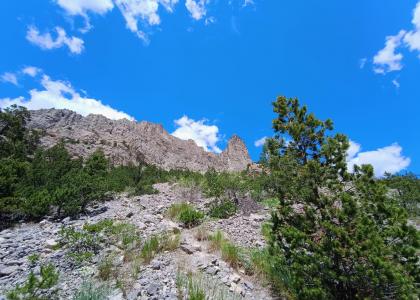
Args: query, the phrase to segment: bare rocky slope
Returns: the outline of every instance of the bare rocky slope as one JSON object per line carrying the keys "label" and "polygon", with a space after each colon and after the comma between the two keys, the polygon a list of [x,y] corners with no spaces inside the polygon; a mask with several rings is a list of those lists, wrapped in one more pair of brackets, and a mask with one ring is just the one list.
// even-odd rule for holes
{"label": "bare rocky slope", "polygon": [[107,157],[115,164],[127,164],[142,159],[151,164],[167,169],[185,169],[202,172],[212,168],[221,171],[240,171],[245,169],[251,162],[247,149],[244,143],[238,136],[234,136],[229,140],[227,148],[220,154],[211,153],[198,146],[191,140],[185,141],[170,135],[161,125],[143,121],[137,122],[126,120],[111,120],[99,115],[90,115],[84,117],[70,110],[44,109],[31,112],[31,120],[28,124],[29,128],[42,129],[45,133],[41,140],[43,145],[47,147],[53,146],[62,140],[66,141],[66,146],[72,155],[86,157],[98,148],[102,148]]}
{"label": "bare rocky slope", "polygon": [[[201,210],[206,210],[206,204],[214,200],[205,198],[199,190],[190,190],[177,184],[155,184],[158,194],[138,196],[118,195],[113,200],[90,207],[86,214],[72,220],[68,218],[60,221],[46,219],[38,223],[24,223],[0,232],[0,299],[4,299],[4,295],[18,284],[22,285],[28,277],[30,271],[40,275],[39,263],[52,263],[59,273],[59,281],[55,289],[58,293],[55,298],[49,297],[51,290],[47,292],[46,299],[93,299],[91,298],[72,298],[85,282],[91,282],[98,290],[109,289],[108,296],[94,299],[123,300],[149,299],[186,300],[191,298],[183,296],[185,292],[179,282],[179,278],[191,274],[199,287],[205,291],[208,299],[246,300],[269,300],[274,299],[270,289],[258,274],[250,276],[241,267],[235,268],[225,261],[220,252],[211,248],[209,241],[197,238],[200,231],[210,235],[219,230],[223,231],[226,237],[237,245],[245,247],[262,248],[265,242],[260,230],[263,222],[269,218],[269,211],[261,207],[248,215],[240,211],[229,219],[206,219],[200,227],[189,229],[168,218],[166,212],[171,205],[185,200],[187,193],[191,203]],[[169,237],[178,232],[180,244],[170,249],[157,253],[150,262],[138,262],[121,243],[101,244],[93,257],[78,264],[71,255],[75,253],[69,245],[59,246],[61,227],[80,229],[86,224],[95,224],[102,220],[112,220],[117,224],[121,222],[135,226],[142,244],[153,236],[164,236]],[[39,256],[39,262],[33,264],[29,258],[34,255]],[[104,280],[104,272],[107,265],[109,270],[108,278]],[[135,249],[134,254],[140,255],[142,251]]]}

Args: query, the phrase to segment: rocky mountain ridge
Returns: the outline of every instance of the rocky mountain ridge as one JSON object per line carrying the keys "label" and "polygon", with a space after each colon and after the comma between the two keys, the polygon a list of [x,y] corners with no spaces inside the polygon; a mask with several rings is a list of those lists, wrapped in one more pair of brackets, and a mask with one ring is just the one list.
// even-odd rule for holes
{"label": "rocky mountain ridge", "polygon": [[100,115],[89,115],[84,117],[72,111],[63,109],[43,109],[31,111],[31,120],[27,126],[34,129],[40,129],[45,132],[41,140],[44,147],[51,147],[64,139],[66,146],[73,156],[86,157],[100,147],[113,164],[122,164],[135,163],[141,159],[150,164],[156,165],[165,169],[185,169],[202,172],[212,168],[218,171],[240,171],[246,169],[251,162],[247,149],[243,141],[236,135],[229,140],[227,148],[220,154],[207,152],[191,140],[185,141],[171,135],[160,125],[144,121],[140,122],[135,122],[127,120],[112,120]]}

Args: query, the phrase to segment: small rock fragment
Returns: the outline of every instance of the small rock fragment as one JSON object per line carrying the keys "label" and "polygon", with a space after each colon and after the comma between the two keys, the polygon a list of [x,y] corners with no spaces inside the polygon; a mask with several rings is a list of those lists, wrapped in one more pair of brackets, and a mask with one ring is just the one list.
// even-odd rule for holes
{"label": "small rock fragment", "polygon": [[188,244],[181,244],[180,248],[185,252],[188,254],[193,254],[195,251],[196,253],[196,251],[195,247],[192,246]]}
{"label": "small rock fragment", "polygon": [[18,266],[0,266],[0,277],[2,276],[6,276],[10,275],[14,273],[20,269]]}
{"label": "small rock fragment", "polygon": [[237,283],[241,280],[241,277],[237,274],[233,274],[232,276],[231,274],[230,281],[236,284]]}
{"label": "small rock fragment", "polygon": [[58,242],[56,240],[52,239],[48,239],[47,241],[46,239],[45,245],[47,248],[52,249],[53,249],[58,246]]}

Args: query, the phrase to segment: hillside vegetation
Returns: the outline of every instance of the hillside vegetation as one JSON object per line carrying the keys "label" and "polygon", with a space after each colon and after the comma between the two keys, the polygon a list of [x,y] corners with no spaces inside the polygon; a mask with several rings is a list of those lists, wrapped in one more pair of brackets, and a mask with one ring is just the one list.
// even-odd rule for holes
{"label": "hillside vegetation", "polygon": [[[26,128],[30,114],[22,107],[12,107],[0,112],[0,230],[21,221],[39,221],[47,217],[58,220],[69,216],[75,218],[84,214],[92,204],[112,199],[121,191],[131,195],[153,194],[159,192],[152,186],[157,183],[173,182],[189,191],[199,190],[212,202],[204,209],[198,209],[191,204],[186,193],[182,202],[169,205],[164,216],[181,225],[187,232],[197,226],[196,240],[208,242],[210,250],[220,253],[222,259],[233,269],[243,269],[245,274],[257,277],[270,285],[273,295],[289,299],[418,299],[420,279],[419,256],[419,233],[409,222],[418,218],[420,194],[420,180],[412,174],[387,175],[382,179],[375,179],[372,165],[355,166],[355,170],[347,171],[346,152],[349,146],[348,138],[342,134],[333,134],[332,120],[320,121],[295,99],[278,97],[273,104],[276,117],[273,121],[274,137],[266,141],[260,162],[260,170],[247,170],[240,173],[217,172],[210,169],[204,174],[182,170],[165,171],[140,161],[129,166],[112,166],[100,149],[85,160],[70,157],[63,141],[50,149],[41,149],[38,138],[44,133]],[[63,229],[65,243],[77,250],[77,257],[84,259],[83,251],[95,254],[100,248],[94,241],[105,236],[123,248],[127,260],[134,261],[137,256],[143,264],[147,264],[160,252],[173,250],[179,247],[179,231],[175,235],[153,236],[143,242],[132,238],[138,234],[132,225],[115,225],[112,221],[106,221],[79,231],[72,229]],[[259,248],[243,248],[228,239],[219,230],[209,235],[203,227],[207,220],[229,218],[255,204],[271,210],[271,217],[261,228],[267,243]],[[206,299],[206,289],[190,275],[180,279],[178,289],[191,299]],[[33,287],[21,286],[9,294],[11,299],[41,299],[33,285],[40,284],[31,272]],[[50,277],[48,288],[56,283],[57,276],[52,266],[44,266],[42,276]],[[100,275],[108,279],[111,266],[104,261]]]}

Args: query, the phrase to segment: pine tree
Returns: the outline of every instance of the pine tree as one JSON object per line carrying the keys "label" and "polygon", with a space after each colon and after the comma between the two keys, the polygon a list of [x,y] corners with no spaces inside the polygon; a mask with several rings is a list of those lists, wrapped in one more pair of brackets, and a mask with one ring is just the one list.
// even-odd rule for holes
{"label": "pine tree", "polygon": [[341,134],[330,136],[328,132],[334,130],[331,120],[320,121],[295,99],[279,97],[274,104],[274,111],[279,115],[273,122],[278,148],[270,153],[270,172],[278,178],[276,187],[281,204],[273,215],[270,246],[270,253],[276,256],[274,270],[287,270],[291,274],[285,284],[291,293],[300,299],[351,299],[374,298],[415,298],[416,292],[415,283],[419,282],[417,250],[419,246],[418,234],[415,229],[407,225],[407,212],[388,196],[385,186],[373,178],[373,170],[371,166],[355,167],[355,174],[348,174],[346,167],[346,151],[349,145],[347,137]]}

